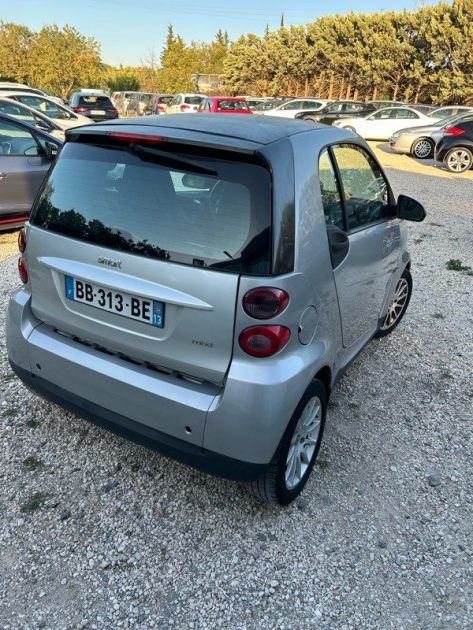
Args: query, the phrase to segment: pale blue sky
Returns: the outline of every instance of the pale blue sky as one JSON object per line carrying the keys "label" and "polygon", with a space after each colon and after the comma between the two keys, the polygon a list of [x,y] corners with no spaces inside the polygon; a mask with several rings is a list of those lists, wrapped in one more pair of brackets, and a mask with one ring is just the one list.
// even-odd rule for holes
{"label": "pale blue sky", "polygon": [[45,24],[55,23],[61,26],[69,24],[85,35],[94,37],[102,44],[102,59],[109,64],[139,65],[150,49],[159,54],[165,38],[167,26],[171,22],[175,27],[175,31],[187,40],[210,40],[218,29],[227,30],[232,40],[247,32],[263,33],[267,22],[272,30],[279,26],[282,12],[284,12],[286,25],[306,23],[320,16],[336,12],[345,13],[351,10],[368,12],[407,8],[411,9],[420,4],[414,0],[366,0],[362,3],[343,0],[331,3],[310,0],[132,0],[0,0],[0,20],[25,24],[35,31]]}

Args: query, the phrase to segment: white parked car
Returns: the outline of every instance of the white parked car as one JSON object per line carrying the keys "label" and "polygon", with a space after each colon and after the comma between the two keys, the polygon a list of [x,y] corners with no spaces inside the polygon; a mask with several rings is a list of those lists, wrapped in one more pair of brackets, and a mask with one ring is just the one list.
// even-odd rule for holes
{"label": "white parked car", "polygon": [[389,140],[393,134],[401,129],[405,129],[411,127],[432,124],[432,118],[410,107],[388,107],[377,111],[365,117],[359,118],[346,118],[334,122],[333,126],[341,128],[345,128],[355,132],[365,139],[374,140]]}
{"label": "white parked car", "polygon": [[200,104],[205,97],[206,96],[199,94],[181,93],[175,95],[165,113],[167,114],[184,113],[192,113],[196,112]]}
{"label": "white parked car", "polygon": [[39,95],[46,96],[55,102],[59,104],[64,104],[64,100],[59,97],[49,94],[37,88],[33,88],[25,84],[18,83],[12,82],[0,82],[0,92],[15,91],[19,91],[26,92]]}
{"label": "white parked car", "polygon": [[63,129],[65,129],[91,123],[90,118],[74,112],[69,108],[56,102],[49,97],[22,91],[7,91],[3,92],[0,88],[0,96],[5,97],[28,106],[38,111],[57,122]]}
{"label": "white parked car", "polygon": [[294,119],[296,115],[304,112],[305,111],[318,111],[324,107],[329,101],[322,99],[299,98],[301,99],[294,99],[284,103],[273,109],[263,111],[262,114],[272,116]]}
{"label": "white parked car", "polygon": [[33,126],[42,131],[44,131],[57,138],[64,140],[65,136],[64,131],[66,130],[58,123],[60,122],[46,116],[38,110],[8,98],[0,97],[0,114],[4,114],[12,117],[22,122],[25,122]]}

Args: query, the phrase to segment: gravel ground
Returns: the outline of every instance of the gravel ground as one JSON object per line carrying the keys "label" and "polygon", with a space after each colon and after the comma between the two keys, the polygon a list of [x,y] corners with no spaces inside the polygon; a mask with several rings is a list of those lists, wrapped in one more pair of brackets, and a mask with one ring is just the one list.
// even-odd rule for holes
{"label": "gravel ground", "polygon": [[[409,226],[415,289],[406,318],[390,338],[372,342],[333,391],[319,464],[299,501],[285,509],[259,505],[240,486],[195,472],[101,430],[33,396],[16,380],[7,364],[2,328],[0,332],[0,462],[0,628],[215,628],[438,629],[473,628],[473,492],[472,275],[445,269],[448,259],[458,259],[473,268],[472,177],[439,176],[430,165],[409,166],[408,158],[390,158],[388,172],[395,191],[413,195],[425,204],[429,216],[423,224]],[[9,293],[17,283],[15,257],[0,263],[0,301],[3,313]]]}

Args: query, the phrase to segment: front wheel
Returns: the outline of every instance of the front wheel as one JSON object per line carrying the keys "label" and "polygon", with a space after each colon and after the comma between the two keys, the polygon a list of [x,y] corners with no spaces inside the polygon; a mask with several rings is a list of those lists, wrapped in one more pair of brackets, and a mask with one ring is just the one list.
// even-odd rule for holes
{"label": "front wheel", "polygon": [[375,336],[379,338],[386,336],[392,332],[401,321],[407,309],[412,293],[412,277],[408,269],[405,269],[396,286],[395,292],[387,313]]}
{"label": "front wheel", "polygon": [[445,156],[444,163],[449,171],[455,173],[462,173],[473,167],[473,155],[471,151],[465,147],[457,147],[449,150]]}
{"label": "front wheel", "polygon": [[427,138],[418,138],[413,144],[411,148],[411,152],[413,156],[419,159],[428,159],[434,156],[434,150],[435,146],[433,141]]}
{"label": "front wheel", "polygon": [[306,484],[314,465],[321,444],[325,423],[327,404],[327,391],[320,380],[315,379],[309,386],[302,397],[295,411],[268,467],[261,477],[257,480],[248,484],[250,491],[259,499],[265,502],[286,505],[293,501],[301,492]]}

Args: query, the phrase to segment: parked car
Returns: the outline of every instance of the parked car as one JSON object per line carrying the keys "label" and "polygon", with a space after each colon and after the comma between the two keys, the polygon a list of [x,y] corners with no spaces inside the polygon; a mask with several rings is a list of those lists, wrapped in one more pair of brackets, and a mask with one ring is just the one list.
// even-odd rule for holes
{"label": "parked car", "polygon": [[319,122],[324,124],[331,125],[336,121],[343,119],[368,115],[376,110],[374,106],[360,101],[337,101],[329,104],[319,110],[302,112],[294,118],[314,122]]}
{"label": "parked car", "polygon": [[406,154],[410,154],[419,159],[428,159],[434,157],[434,153],[435,145],[441,137],[445,128],[454,124],[458,121],[466,120],[472,117],[473,112],[459,114],[446,119],[435,120],[429,125],[425,125],[406,129],[404,128],[394,133],[390,139],[390,147],[397,153]]}
{"label": "parked car", "polygon": [[39,89],[30,87],[30,86],[24,84],[12,82],[0,82],[0,92],[7,92],[11,91],[13,92],[20,91],[25,93],[35,94],[41,96],[47,96],[48,98],[56,103],[63,105],[64,103],[64,99]]}
{"label": "parked car", "polygon": [[129,116],[142,116],[154,114],[153,110],[154,100],[157,95],[158,94],[152,93],[139,92],[131,95],[128,105],[127,114]]}
{"label": "parked car", "polygon": [[167,114],[180,113],[192,113],[197,112],[199,106],[201,102],[205,97],[205,95],[195,94],[184,94],[182,93],[175,96],[170,103],[165,113]]}
{"label": "parked car", "polygon": [[473,107],[463,106],[446,106],[431,110],[429,115],[433,118],[439,119],[443,119],[447,118],[463,113],[469,113],[473,112]]}
{"label": "parked car", "polygon": [[406,103],[401,101],[393,100],[370,100],[366,103],[373,105],[376,109],[380,109],[388,107],[403,106],[408,104]]}
{"label": "parked car", "polygon": [[415,104],[408,104],[408,106],[423,114],[428,115],[429,115],[437,108],[435,105]]}
{"label": "parked car", "polygon": [[165,94],[157,94],[154,99],[152,107],[153,113],[157,115],[166,113],[167,110],[175,95]]}
{"label": "parked car", "polygon": [[279,106],[294,99],[294,97],[276,97],[267,99],[254,107],[253,109],[254,113],[259,114],[264,113],[267,111],[274,109]]}
{"label": "parked car", "polygon": [[128,116],[128,107],[130,102],[134,95],[138,94],[141,92],[129,91],[122,92],[114,92],[111,97],[112,104],[117,108],[119,116]]}
{"label": "parked car", "polygon": [[112,120],[118,118],[119,114],[117,109],[113,104],[108,96],[104,94],[100,94],[84,92],[76,92],[71,95],[70,101],[70,105],[73,111],[97,122]]}
{"label": "parked car", "polygon": [[365,139],[376,140],[389,140],[396,131],[402,129],[431,123],[432,119],[410,107],[394,107],[377,110],[373,113],[363,118],[350,118],[343,120],[337,121],[334,126],[356,132]]}
{"label": "parked car", "polygon": [[[12,295],[8,308],[7,337],[8,356],[14,371],[34,391],[95,422],[207,472],[248,483],[253,492],[263,500],[286,505],[298,495],[306,483],[320,448],[331,387],[373,336],[384,337],[395,329],[407,309],[412,288],[411,269],[404,219],[422,221],[426,211],[414,200],[401,195],[396,202],[384,172],[363,139],[341,129],[273,118],[181,115],[120,121],[66,132],[66,143],[34,207],[32,217],[20,240],[22,287]],[[306,156],[320,156],[318,166]]]}
{"label": "parked car", "polygon": [[214,97],[205,97],[201,102],[198,108],[197,112],[200,113],[236,114],[253,114],[244,98],[238,97],[212,96]]}
{"label": "parked car", "polygon": [[73,111],[67,106],[61,105],[45,96],[17,91],[5,92],[0,92],[0,96],[5,97],[33,108],[57,122],[64,129],[90,123],[90,119],[80,114]]}
{"label": "parked car", "polygon": [[270,100],[268,97],[262,97],[246,96],[242,96],[242,98],[245,98],[248,104],[250,109],[253,110],[258,106]]}
{"label": "parked car", "polygon": [[443,130],[443,134],[435,149],[435,159],[443,162],[448,170],[454,173],[461,173],[465,172],[473,167],[473,119],[470,119],[457,122],[454,125],[448,126]]}
{"label": "parked car", "polygon": [[7,115],[0,113],[0,231],[19,227],[27,220],[34,199],[51,164],[62,145],[61,140],[48,134],[29,124]]}
{"label": "parked car", "polygon": [[311,111],[320,111],[323,107],[327,105],[327,101],[320,99],[304,99],[293,99],[274,108],[263,112],[266,115],[287,118],[295,118],[296,114]]}
{"label": "parked car", "polygon": [[7,98],[0,97],[0,113],[8,115],[22,122],[25,122],[64,141],[64,128],[57,122],[53,119],[46,116],[37,110]]}

